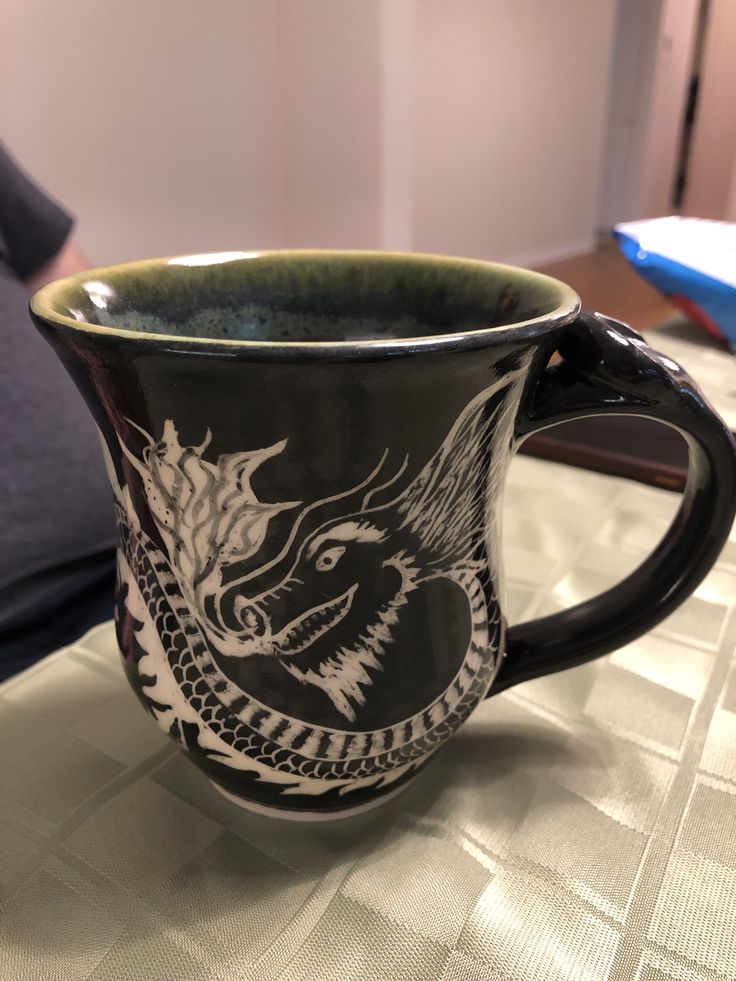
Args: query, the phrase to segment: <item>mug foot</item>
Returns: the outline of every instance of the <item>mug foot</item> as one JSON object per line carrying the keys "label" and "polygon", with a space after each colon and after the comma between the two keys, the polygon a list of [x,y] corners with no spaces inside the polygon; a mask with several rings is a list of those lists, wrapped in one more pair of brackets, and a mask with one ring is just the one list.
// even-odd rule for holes
{"label": "mug foot", "polygon": [[374,809],[397,796],[413,781],[409,779],[402,782],[400,786],[373,799],[355,806],[336,810],[323,811],[311,810],[292,810],[275,806],[266,805],[239,797],[224,788],[213,780],[208,781],[218,792],[229,801],[248,811],[261,815],[289,821],[319,822],[332,821],[358,815]]}

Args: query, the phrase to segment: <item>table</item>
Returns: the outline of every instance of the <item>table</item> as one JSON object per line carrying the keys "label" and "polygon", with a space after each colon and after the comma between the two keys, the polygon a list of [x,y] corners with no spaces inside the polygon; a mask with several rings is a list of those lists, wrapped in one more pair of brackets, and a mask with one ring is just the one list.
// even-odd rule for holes
{"label": "table", "polygon": [[[406,792],[373,813],[327,824],[298,825],[253,815],[226,802],[145,716],[122,676],[111,623],[98,627],[81,640],[0,687],[0,971],[3,981],[249,981],[348,981],[586,979],[716,979],[736,977],[736,533],[713,571],[689,601],[651,634],[602,660],[518,687],[485,703]],[[678,500],[668,492],[529,458],[515,459],[509,480],[505,518],[505,549],[509,583],[506,611],[514,621],[557,609],[605,588],[633,568],[664,530]]]}

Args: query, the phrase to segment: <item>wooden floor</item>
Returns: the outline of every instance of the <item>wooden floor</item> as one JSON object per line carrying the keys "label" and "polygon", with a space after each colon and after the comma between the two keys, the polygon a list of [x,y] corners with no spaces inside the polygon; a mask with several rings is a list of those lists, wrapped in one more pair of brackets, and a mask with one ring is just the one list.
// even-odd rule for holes
{"label": "wooden floor", "polygon": [[639,331],[645,331],[661,323],[677,312],[658,292],[644,282],[626,261],[615,243],[606,244],[595,251],[540,267],[540,271],[566,282],[576,290],[581,298],[584,308],[606,314],[626,322]]}

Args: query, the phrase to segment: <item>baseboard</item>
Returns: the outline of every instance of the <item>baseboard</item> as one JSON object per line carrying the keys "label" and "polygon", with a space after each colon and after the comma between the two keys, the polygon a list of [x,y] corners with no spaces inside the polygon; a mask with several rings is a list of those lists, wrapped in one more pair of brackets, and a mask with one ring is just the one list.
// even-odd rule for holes
{"label": "baseboard", "polygon": [[560,261],[589,252],[595,251],[597,244],[597,236],[593,233],[580,239],[556,242],[544,247],[516,252],[505,255],[488,256],[487,259],[514,265],[533,268]]}

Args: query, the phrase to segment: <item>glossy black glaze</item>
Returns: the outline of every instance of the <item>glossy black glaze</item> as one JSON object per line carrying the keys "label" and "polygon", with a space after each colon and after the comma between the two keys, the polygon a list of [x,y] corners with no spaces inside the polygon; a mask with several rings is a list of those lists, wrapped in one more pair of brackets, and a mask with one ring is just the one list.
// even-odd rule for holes
{"label": "glossy black glaze", "polygon": [[716,559],[729,534],[736,507],[736,459],[732,434],[710,407],[690,376],[677,363],[651,349],[640,335],[621,322],[588,313],[567,328],[560,339],[561,363],[546,368],[516,424],[519,438],[574,418],[612,413],[646,416],[677,429],[688,442],[690,459],[688,477],[681,507],[667,535],[650,557],[628,578],[603,594],[567,610],[513,627],[508,632],[505,660],[491,690],[491,695],[525,680],[575,666],[627,644],[663,620],[697,587]]}
{"label": "glossy black glaze", "polygon": [[[160,260],[82,274],[36,295],[31,312],[88,402],[107,450],[121,533],[117,631],[128,679],[145,707],[215,783],[245,800],[291,811],[335,811],[362,804],[401,786],[487,694],[599,655],[643,632],[684,598],[705,574],[728,532],[734,509],[735,457],[729,434],[679,367],[652,352],[634,332],[612,321],[578,313],[577,298],[562,284],[506,267],[434,258],[291,252],[207,263]],[[610,412],[646,414],[679,428],[691,444],[693,459],[683,510],[667,540],[632,578],[589,604],[506,632],[498,602],[497,511],[510,454],[528,434],[571,418]],[[565,361],[547,367],[557,347]],[[514,324],[515,311],[533,319]]]}

